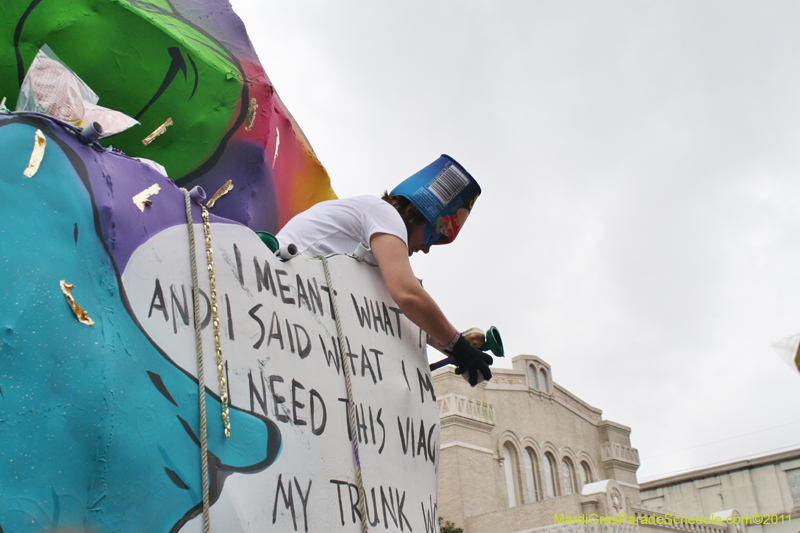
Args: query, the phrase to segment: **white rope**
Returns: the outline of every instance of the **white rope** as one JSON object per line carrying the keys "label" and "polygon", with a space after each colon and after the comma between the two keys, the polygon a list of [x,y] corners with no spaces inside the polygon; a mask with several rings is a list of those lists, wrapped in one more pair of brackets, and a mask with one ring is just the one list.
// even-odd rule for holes
{"label": "white rope", "polygon": [[181,189],[184,194],[189,238],[190,256],[192,279],[192,288],[194,307],[194,318],[198,365],[199,410],[200,426],[201,458],[202,492],[202,504],[204,527],[204,533],[210,533],[210,518],[209,514],[210,502],[208,474],[207,437],[204,373],[201,328],[199,320],[200,312],[199,289],[198,282],[194,227],[191,212],[191,203],[189,192],[185,189]]}
{"label": "white rope", "polygon": [[351,443],[353,451],[356,473],[356,478],[359,500],[359,507],[361,515],[362,532],[367,533],[368,529],[368,519],[365,506],[365,496],[360,461],[358,447],[358,432],[356,410],[352,388],[350,371],[344,351],[345,342],[338,311],[334,290],[326,257],[321,255],[315,256],[322,259],[326,280],[332,305],[332,310],[336,325],[339,342],[341,359],[345,377],[349,407],[348,414],[351,430]]}

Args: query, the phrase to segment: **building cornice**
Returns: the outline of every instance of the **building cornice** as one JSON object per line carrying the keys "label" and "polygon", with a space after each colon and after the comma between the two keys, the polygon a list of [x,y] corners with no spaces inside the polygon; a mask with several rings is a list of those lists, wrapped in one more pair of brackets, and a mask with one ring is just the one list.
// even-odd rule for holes
{"label": "building cornice", "polygon": [[446,393],[437,399],[441,427],[446,427],[452,425],[459,425],[489,433],[494,429],[496,422],[494,406],[457,393]]}
{"label": "building cornice", "polygon": [[452,441],[445,444],[441,445],[440,450],[444,450],[455,447],[467,449],[484,453],[491,455],[495,455],[493,451],[487,448],[482,447],[459,441]]}
{"label": "building cornice", "polygon": [[491,433],[495,426],[473,420],[461,416],[453,415],[440,418],[440,427],[445,428],[451,426],[459,426],[480,431],[487,433]]}
{"label": "building cornice", "polygon": [[656,489],[664,486],[677,484],[685,482],[746,469],[788,461],[800,458],[800,447],[793,450],[747,459],[690,471],[659,479],[640,483],[641,491]]}
{"label": "building cornice", "polygon": [[602,444],[600,449],[601,453],[601,459],[604,465],[607,465],[630,470],[635,471],[640,465],[637,449],[617,443],[607,442]]}
{"label": "building cornice", "polygon": [[599,427],[604,428],[612,428],[626,435],[630,435],[631,432],[631,428],[622,424],[608,420],[603,420],[599,425]]}
{"label": "building cornice", "polygon": [[602,424],[602,410],[594,407],[588,404],[558,384],[553,381],[553,387],[555,392],[554,396],[557,401],[577,414],[597,425]]}

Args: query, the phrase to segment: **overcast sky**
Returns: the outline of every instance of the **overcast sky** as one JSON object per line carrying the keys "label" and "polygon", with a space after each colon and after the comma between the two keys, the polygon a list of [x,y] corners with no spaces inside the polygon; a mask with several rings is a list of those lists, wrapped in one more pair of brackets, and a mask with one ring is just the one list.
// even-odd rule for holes
{"label": "overcast sky", "polygon": [[800,5],[795,1],[517,1],[437,0],[386,2],[341,0],[336,2],[233,0],[270,79],[309,139],[340,197],[381,193],[446,152],[463,164],[481,184],[483,193],[457,242],[413,259],[414,270],[457,328],[498,326],[510,357],[495,364],[509,368],[511,355],[536,354],[551,365],[555,381],[602,411],[604,418],[629,426],[641,459],[639,481],[716,463],[800,445],[800,379],[777,355],[770,344],[800,330]]}

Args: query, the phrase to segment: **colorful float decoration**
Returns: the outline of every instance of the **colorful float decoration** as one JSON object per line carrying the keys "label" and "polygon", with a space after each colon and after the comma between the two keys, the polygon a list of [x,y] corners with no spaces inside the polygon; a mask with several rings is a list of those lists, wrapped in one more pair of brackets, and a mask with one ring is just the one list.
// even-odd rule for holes
{"label": "colorful float decoration", "polygon": [[[438,414],[422,333],[392,302],[376,268],[347,255],[315,258],[276,256],[253,230],[276,231],[292,214],[333,195],[327,175],[265,76],[239,20],[225,1],[176,2],[13,0],[1,5],[0,87],[7,109],[0,110],[0,214],[0,281],[0,533],[22,533],[64,529],[102,532],[297,531],[437,531],[436,499],[439,437]],[[73,105],[84,105],[84,116],[56,118],[43,109],[12,112],[31,66],[42,49],[44,57],[70,70],[98,99],[78,86]],[[125,125],[140,123],[110,137],[90,119],[110,112]]]}
{"label": "colorful float decoration", "polygon": [[[15,110],[19,91],[31,62],[45,44],[97,94],[100,105],[123,113],[141,124],[109,139],[109,143],[131,157],[147,158],[162,164],[171,180],[181,186],[199,185],[213,192],[234,176],[234,190],[217,204],[215,213],[258,230],[276,232],[290,217],[321,200],[335,198],[326,171],[317,160],[305,136],[279,98],[257,58],[241,20],[235,14],[227,0],[75,0],[65,4],[64,0],[6,0],[0,4],[0,98],[6,97],[6,107]],[[163,127],[163,134],[145,145],[142,141]]]}

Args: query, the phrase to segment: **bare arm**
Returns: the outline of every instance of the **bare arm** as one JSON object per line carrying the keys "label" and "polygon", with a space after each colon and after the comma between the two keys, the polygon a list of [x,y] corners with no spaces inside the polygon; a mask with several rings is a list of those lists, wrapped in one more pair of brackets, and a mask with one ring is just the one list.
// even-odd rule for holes
{"label": "bare arm", "polygon": [[406,316],[429,335],[438,345],[446,345],[452,340],[457,330],[448,320],[434,300],[422,286],[414,274],[408,258],[408,249],[401,239],[393,235],[379,233],[373,235],[370,241],[370,246],[379,266],[382,276],[391,296]]}

